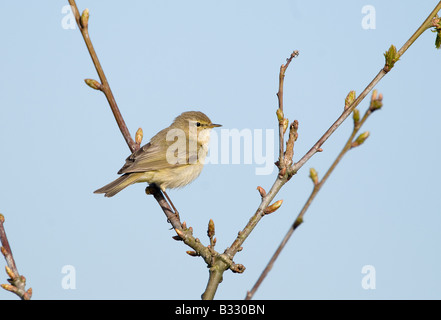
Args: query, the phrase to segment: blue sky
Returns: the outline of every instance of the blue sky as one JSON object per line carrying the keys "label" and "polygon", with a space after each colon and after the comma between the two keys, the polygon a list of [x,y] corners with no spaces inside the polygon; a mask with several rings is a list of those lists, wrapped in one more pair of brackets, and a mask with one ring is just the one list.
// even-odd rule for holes
{"label": "blue sky", "polygon": [[[103,94],[84,85],[84,78],[98,78],[78,29],[63,28],[65,1],[1,2],[3,47],[0,53],[0,168],[0,208],[19,271],[26,276],[36,299],[200,299],[209,275],[205,263],[184,253],[189,248],[171,239],[174,234],[154,199],[144,194],[145,185],[133,185],[110,200],[91,192],[114,179],[130,152],[117,127]],[[359,94],[383,66],[383,54],[391,44],[401,47],[438,2],[388,1],[155,1],[76,1],[79,9],[90,8],[89,33],[131,134],[142,126],[145,142],[183,111],[201,110],[226,130],[276,130],[277,86],[279,67],[294,49],[301,55],[289,66],[285,83],[285,116],[300,123],[295,160],[304,155],[342,111],[346,94],[353,89]],[[434,47],[435,33],[425,32],[376,88],[384,94],[384,108],[372,115],[363,128],[372,134],[364,145],[347,153],[308,211],[303,225],[297,230],[254,298],[259,299],[439,299],[441,282],[440,234],[441,216],[439,193],[440,90],[441,52]],[[209,218],[215,221],[218,252],[229,246],[259,205],[258,184],[268,190],[277,174],[256,175],[257,162],[236,164],[207,164],[199,178],[187,187],[169,192],[182,217],[204,243],[208,244],[206,230]],[[314,167],[322,177],[350,134],[352,121],[345,122],[323,147],[324,152],[315,155],[275,198],[285,200],[279,211],[263,218],[234,259],[248,268],[242,275],[226,272],[215,298],[243,300],[311,192],[309,168]],[[368,4],[375,8],[375,29],[362,28],[362,8]],[[362,288],[363,266],[375,267],[375,290]],[[75,289],[62,288],[66,267],[75,270]],[[0,290],[0,299],[16,299],[14,295]],[[367,100],[359,108],[364,111]]]}

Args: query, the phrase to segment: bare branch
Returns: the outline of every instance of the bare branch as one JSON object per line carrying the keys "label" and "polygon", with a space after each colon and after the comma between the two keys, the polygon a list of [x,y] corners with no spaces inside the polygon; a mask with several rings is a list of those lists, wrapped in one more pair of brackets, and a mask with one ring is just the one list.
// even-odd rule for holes
{"label": "bare branch", "polygon": [[8,240],[6,234],[4,227],[4,216],[0,213],[0,238],[2,246],[1,251],[4,256],[7,263],[6,270],[9,277],[8,282],[11,284],[2,284],[1,286],[6,290],[13,292],[23,300],[30,300],[32,296],[32,287],[27,290],[25,289],[26,283],[26,279],[24,276],[20,275],[16,266]]}
{"label": "bare branch", "polygon": [[[129,147],[132,152],[136,151],[139,146],[132,139],[128,129],[122,116],[120,112],[115,99],[111,90],[104,72],[94,48],[89,34],[88,29],[89,10],[87,9],[84,10],[82,15],[80,16],[75,0],[68,0],[80,31],[82,35],[97,72],[101,82],[101,86],[95,88],[103,92],[106,97],[116,121],[119,128],[125,140]],[[88,83],[89,87],[91,85]]]}
{"label": "bare branch", "polygon": [[284,116],[283,93],[285,73],[289,65],[293,59],[299,55],[299,52],[296,50],[291,53],[290,57],[286,59],[286,63],[281,65],[279,75],[279,88],[277,94],[278,99],[278,103],[277,116],[279,124],[279,157],[278,164],[280,170],[285,166],[283,159],[284,155],[284,136],[288,122],[288,120]]}
{"label": "bare branch", "polygon": [[[191,247],[195,251],[187,251],[191,256],[201,256],[210,268],[214,266],[214,262],[222,262],[226,269],[230,268],[235,272],[242,272],[246,269],[242,265],[236,264],[226,256],[220,254],[214,250],[214,245],[217,239],[213,238],[214,232],[214,223],[213,226],[213,233],[210,238],[210,245],[206,247],[201,243],[199,239],[193,236],[193,231],[191,227],[187,228],[185,222],[181,224],[178,212],[171,200],[165,192],[163,193],[155,184],[151,184],[146,189],[146,194],[152,194],[165,214],[169,223],[172,225],[177,235],[173,238],[177,240],[181,240],[187,245]],[[108,83],[89,36],[88,25],[89,12],[86,8],[81,16],[79,15],[75,0],[68,0],[71,6],[76,20],[91,57],[100,79],[101,83],[92,79],[85,79],[87,85],[94,89],[102,91],[106,97],[113,113],[119,128],[132,152],[136,151],[140,146],[143,136],[142,129],[138,129],[134,142],[131,137],[120,112]],[[167,199],[164,198],[164,194]]]}
{"label": "bare branch", "polygon": [[[275,262],[294,232],[303,222],[304,215],[309,208],[315,197],[343,157],[347,152],[353,148],[354,138],[359,131],[361,127],[372,113],[370,106],[366,111],[362,119],[354,123],[353,130],[343,148],[321,180],[319,181],[317,173],[312,167],[310,171],[310,176],[314,186],[311,194],[293,223],[264,269],[251,290],[247,292],[245,299],[248,300],[252,299],[255,293],[272,268]],[[372,97],[376,96],[375,89]],[[371,99],[371,106],[374,99],[376,98]]]}
{"label": "bare branch", "polygon": [[[360,145],[367,137],[369,133],[365,133],[354,141],[354,138],[363,124],[372,112],[382,107],[382,95],[377,96],[376,90],[373,92],[370,105],[363,118],[359,120],[359,113],[356,108],[360,103],[382,78],[393,68],[395,63],[407,50],[422,33],[431,27],[434,27],[438,33],[440,26],[437,14],[441,9],[441,0],[417,30],[402,47],[398,52],[393,45],[385,54],[385,64],[378,74],[358,97],[354,100],[354,96],[351,92],[348,96],[345,105],[345,109],[343,113],[308,152],[296,163],[290,167],[290,173],[294,174],[317,152],[322,152],[321,146],[353,111],[354,129],[343,149],[319,183],[314,169],[315,174],[311,174],[314,184],[313,190],[310,196],[294,222],[283,239],[273,256],[251,290],[247,292],[245,299],[250,300],[272,267],[275,261],[297,227],[303,223],[303,217],[315,197],[324,183],[345,154],[349,150],[355,146]],[[439,41],[439,33],[436,40]]]}
{"label": "bare branch", "polygon": [[[129,148],[133,152],[139,149],[142,138],[142,130],[139,128],[135,136],[136,142],[132,139],[128,129],[118,107],[102,67],[93,46],[88,30],[89,10],[85,9],[80,17],[75,0],[68,0],[69,4],[70,4],[78,26],[86,45],[100,79],[101,83],[92,79],[86,79],[85,81],[87,85],[94,89],[102,91],[106,97],[114,116],[118,126]],[[170,222],[171,222],[174,228],[180,228],[179,218],[174,215],[172,210],[163,195],[161,191],[155,184],[149,186],[149,193],[152,194],[157,201]]]}
{"label": "bare branch", "polygon": [[[394,65],[390,65],[391,62],[395,63],[407,50],[424,31],[433,26],[433,21],[437,14],[441,9],[441,0],[417,30],[401,48],[398,52],[394,53],[388,51],[389,55],[385,54],[386,61],[384,66],[358,97],[356,99],[342,114],[304,156],[290,168],[290,172],[294,174],[317,152],[318,152],[323,144],[335,131],[368,94],[387,73],[391,70]],[[388,49],[393,51],[393,49]]]}
{"label": "bare branch", "polygon": [[[299,54],[295,50],[280,69],[279,78],[278,105],[277,114],[279,130],[279,158],[277,164],[280,172],[268,193],[262,188],[258,188],[261,198],[261,202],[255,213],[250,219],[244,229],[240,231],[230,247],[221,254],[214,250],[215,241],[214,234],[214,223],[210,222],[207,234],[210,240],[210,246],[204,246],[199,239],[194,237],[192,228],[186,226],[185,222],[181,223],[178,215],[170,207],[169,203],[174,207],[171,201],[167,202],[159,188],[154,185],[149,186],[147,192],[153,194],[175,230],[177,235],[174,239],[181,240],[195,251],[187,251],[192,256],[201,256],[209,267],[210,275],[205,292],[202,296],[203,299],[212,299],[223,276],[223,272],[228,269],[234,272],[242,272],[246,269],[243,265],[234,263],[233,259],[236,253],[242,250],[242,245],[263,216],[277,210],[283,202],[280,200],[270,205],[274,198],[286,182],[317,152],[322,151],[321,146],[353,111],[381,79],[392,69],[394,64],[423,31],[429,27],[428,23],[432,23],[433,14],[409,40],[399,51],[391,49],[385,54],[386,62],[383,68],[360,95],[346,107],[342,114],[317,142],[298,162],[293,164],[294,143],[297,138],[298,122],[293,122],[290,127],[290,132],[286,147],[286,152],[284,152],[284,135],[288,127],[288,119],[284,117],[283,92],[284,79],[286,70],[293,58]],[[76,20],[101,81],[91,80],[85,82],[91,87],[101,91],[105,94],[121,132],[132,152],[139,148],[140,142],[140,135],[135,136],[136,143],[131,137],[117,106],[114,98],[91,42],[88,31],[89,19],[89,13],[87,8],[80,17],[74,0],[68,0],[72,7]],[[321,181],[315,183],[313,192],[293,224],[291,234],[303,221],[303,216],[318,191],[326,180],[329,175],[325,174]],[[358,126],[354,126],[354,132],[358,131],[364,119],[355,121],[356,116],[354,114],[354,124],[358,122]],[[341,156],[351,148],[354,141],[354,135],[345,147],[349,147]],[[330,173],[341,159],[340,155],[330,169]],[[441,9],[441,1],[434,11],[435,15]],[[368,116],[374,110],[368,109]],[[285,243],[287,242],[290,236],[289,231]],[[247,297],[252,297],[252,290]]]}

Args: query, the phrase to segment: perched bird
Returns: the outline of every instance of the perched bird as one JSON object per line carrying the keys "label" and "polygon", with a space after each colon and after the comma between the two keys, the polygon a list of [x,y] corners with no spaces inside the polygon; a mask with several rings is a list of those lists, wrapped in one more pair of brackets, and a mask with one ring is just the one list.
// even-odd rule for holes
{"label": "perched bird", "polygon": [[207,152],[210,138],[210,132],[212,128],[222,126],[218,124],[213,124],[209,118],[203,113],[198,111],[191,111],[183,113],[176,118],[170,126],[160,131],[145,145],[133,153],[126,159],[126,163],[117,173],[123,175],[114,181],[93,192],[100,194],[104,193],[106,197],[112,197],[123,189],[132,184],[141,182],[145,182],[156,185],[163,191],[169,188],[177,188],[182,187],[188,184],[198,177],[202,170]]}

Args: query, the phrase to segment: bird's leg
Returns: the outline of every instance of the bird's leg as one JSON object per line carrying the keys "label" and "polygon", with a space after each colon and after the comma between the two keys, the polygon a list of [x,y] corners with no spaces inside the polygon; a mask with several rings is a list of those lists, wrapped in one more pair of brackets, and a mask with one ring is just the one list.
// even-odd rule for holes
{"label": "bird's leg", "polygon": [[[165,214],[167,218],[168,223],[172,224],[172,229],[177,229],[184,228],[180,220],[179,213],[166,193],[160,189],[156,184],[152,184],[147,186],[145,190],[146,194],[150,194],[154,196],[154,197],[158,202]],[[165,199],[164,194],[166,197]]]}
{"label": "bird's leg", "polygon": [[166,190],[162,191],[165,196],[167,199],[167,200],[173,209],[179,221],[180,221],[180,218],[178,210],[176,208],[166,192],[164,191]]}

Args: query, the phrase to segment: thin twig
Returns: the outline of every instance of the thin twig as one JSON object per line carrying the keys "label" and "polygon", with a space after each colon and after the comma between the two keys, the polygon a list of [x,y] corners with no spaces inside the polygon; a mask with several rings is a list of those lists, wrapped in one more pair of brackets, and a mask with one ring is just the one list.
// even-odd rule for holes
{"label": "thin twig", "polygon": [[315,153],[320,152],[322,146],[326,141],[337,129],[346,119],[351,113],[369,93],[386,74],[386,73],[382,68],[380,71],[364,90],[356,99],[341,115],[322,136],[314,145],[300,160],[290,167],[290,170],[294,175]]}
{"label": "thin twig", "polygon": [[[385,55],[386,59],[385,65],[371,82],[350,106],[347,107],[343,113],[308,152],[296,163],[290,168],[290,172],[294,174],[317,152],[321,151],[321,147],[324,143],[340,125],[354,110],[366,96],[376,85],[392,68],[394,64],[407,50],[424,31],[435,25],[434,21],[438,13],[441,9],[441,0],[417,30],[401,48],[397,53],[393,45]],[[290,228],[257,281],[252,290],[248,291],[245,299],[250,300],[272,267],[275,261],[295,230],[303,221],[303,217],[318,192],[327,179],[346,152],[354,146],[353,139],[361,126],[367,118],[373,112],[372,105],[373,98],[370,107],[366,112],[362,120],[354,126],[354,131],[343,149],[320,182],[314,185],[314,189],[294,222]],[[392,53],[393,62],[392,65],[388,65],[388,54]]]}
{"label": "thin twig", "polygon": [[[385,75],[389,72],[391,68],[383,67],[363,91],[356,99],[332,125],[314,145],[301,159],[290,168],[290,171],[294,174],[317,152],[318,152],[324,143],[343,122]],[[396,54],[395,61],[397,61],[424,31],[433,26],[432,21],[436,16],[437,12],[441,11],[441,0],[417,30],[401,48]]]}
{"label": "thin twig", "polygon": [[284,84],[285,73],[289,65],[293,59],[299,55],[299,52],[296,50],[291,53],[290,57],[286,59],[286,63],[281,65],[279,73],[279,88],[277,93],[278,101],[278,106],[277,115],[279,123],[279,159],[278,164],[279,168],[285,167],[284,160],[283,162],[284,156],[284,135],[286,130],[287,122],[288,121],[284,116],[283,92]]}
{"label": "thin twig", "polygon": [[[265,214],[265,211],[281,188],[290,178],[294,174],[317,152],[321,151],[321,146],[332,134],[378,82],[389,70],[382,69],[376,77],[356,100],[328,130],[322,137],[301,160],[288,168],[281,168],[280,166],[285,166],[285,161],[279,161],[279,166],[280,172],[283,169],[288,169],[287,174],[279,175],[268,193],[262,196],[262,201],[255,213],[251,218],[244,229],[240,232],[230,248],[227,248],[222,255],[202,245],[198,239],[193,237],[192,229],[184,227],[173,212],[160,191],[155,185],[152,185],[150,191],[158,202],[174,228],[178,236],[177,240],[182,240],[196,251],[190,255],[202,256],[210,268],[210,275],[206,290],[203,295],[203,299],[212,299],[222,278],[223,272],[229,268],[234,272],[243,272],[244,268],[242,265],[235,264],[232,259],[237,252],[241,250],[241,246],[254,228]],[[114,114],[115,118],[126,141],[132,151],[139,147],[131,138],[120,113],[109,87],[90,40],[87,28],[87,19],[80,17],[74,0],[69,0],[74,12],[76,20],[87,46],[102,83],[96,88],[103,91],[106,96]],[[283,92],[283,87],[284,73],[286,69],[293,57],[291,56],[281,70],[283,70],[283,77],[279,78],[279,111],[277,115],[279,119],[279,130],[282,134],[280,140],[281,145],[279,149],[279,160],[283,160],[284,155],[283,150],[283,135],[287,126],[287,120],[283,115],[283,98],[281,99]],[[280,91],[280,81],[282,85],[282,91]],[[403,54],[405,50],[401,53],[401,49],[399,55]],[[280,118],[284,121],[280,122]],[[86,23],[81,21],[86,20]]]}
{"label": "thin twig", "polygon": [[[198,239],[194,237],[192,228],[187,228],[185,223],[181,223],[178,212],[171,200],[166,193],[167,201],[164,197],[164,195],[161,191],[155,184],[151,184],[146,189],[146,194],[152,194],[165,214],[168,222],[172,225],[177,234],[173,239],[181,240],[187,245],[195,250],[191,255],[200,256],[204,259],[208,266],[211,267],[214,261],[223,261],[226,267],[239,272],[245,270],[240,265],[236,264],[230,259],[224,256],[220,257],[220,254],[213,249],[213,245],[209,248],[204,246]],[[71,6],[78,26],[88,49],[94,65],[102,83],[92,79],[86,79],[86,83],[94,89],[102,91],[105,95],[111,108],[119,128],[131,151],[133,152],[139,149],[143,134],[142,129],[138,129],[135,137],[135,141],[133,141],[127,128],[113,95],[95,51],[91,42],[88,30],[88,23],[89,13],[87,9],[83,11],[82,15],[80,16],[75,0],[68,0]],[[174,210],[171,209],[170,205],[172,206]]]}
{"label": "thin twig", "polygon": [[[241,250],[243,243],[261,219],[261,218],[267,214],[265,210],[270,206],[270,203],[283,185],[289,180],[286,174],[286,165],[284,155],[284,135],[285,131],[284,127],[288,120],[284,117],[283,110],[283,93],[284,79],[286,70],[293,58],[298,55],[298,51],[294,51],[286,61],[280,68],[279,75],[279,88],[277,94],[279,104],[276,112],[279,126],[279,159],[277,163],[279,170],[277,178],[269,192],[267,193],[260,187],[259,191],[262,197],[260,205],[243,230],[239,231],[238,235],[230,247],[225,250],[223,254],[219,255],[215,261],[211,264],[208,283],[206,289],[202,295],[202,299],[207,300],[213,299],[219,285],[222,280],[223,273],[229,268],[234,272],[243,272],[245,268],[231,268],[232,264],[225,263],[225,261],[231,261],[234,266],[233,258],[237,252]],[[298,122],[292,124],[290,131],[297,130]],[[295,137],[292,131],[290,134],[291,140]],[[290,141],[289,147],[293,146],[294,141]],[[280,201],[274,212],[281,205]]]}
{"label": "thin twig", "polygon": [[[350,105],[317,142],[299,161],[288,168],[287,174],[282,175],[279,173],[277,178],[270,190],[262,200],[260,205],[256,212],[251,218],[245,228],[241,231],[231,247],[226,250],[224,254],[228,256],[231,260],[237,252],[237,250],[243,243],[264,215],[264,206],[268,205],[279,191],[292,175],[296,174],[299,169],[316,153],[322,151],[321,146],[335,131],[369,93],[375,86],[390,70],[383,68],[351,105]],[[422,25],[406,44],[399,50],[399,55],[394,57],[395,62],[404,53],[423,31],[427,30],[428,26],[432,24],[432,21],[437,12],[441,9],[441,1]],[[278,110],[277,114],[279,122],[279,131],[280,129],[280,122],[283,117],[283,110]],[[280,161],[281,157],[279,153],[279,162],[278,165],[281,172],[282,169]],[[222,278],[216,274],[213,281]],[[222,269],[220,264],[219,272],[223,272],[227,269]],[[301,220],[296,220],[296,226],[301,223]],[[217,286],[211,286],[212,290],[216,290]],[[280,153],[284,149],[280,148],[279,151]],[[283,139],[279,141],[283,144]],[[283,109],[283,100],[278,100],[282,102]],[[209,283],[212,278],[210,276]]]}
{"label": "thin twig", "polygon": [[[98,83],[96,80],[86,79],[86,83],[93,88],[102,91],[106,97],[115,119],[120,130],[129,148],[133,152],[139,149],[142,138],[142,130],[138,129],[136,136],[136,142],[132,139],[128,129],[122,116],[115,99],[97,55],[94,49],[88,30],[88,23],[89,13],[88,8],[84,10],[81,16],[80,15],[75,0],[68,0],[80,31],[82,35],[96,70],[102,83]],[[168,203],[165,199],[161,191],[155,184],[149,186],[149,193],[154,195],[154,197],[167,217],[168,221],[173,222],[172,224],[174,228],[180,227],[180,222],[176,221],[176,218]]]}
{"label": "thin twig", "polygon": [[278,257],[295,230],[303,223],[303,218],[315,197],[321,189],[323,185],[346,153],[351,150],[354,139],[360,129],[367,119],[372,113],[372,111],[369,107],[361,120],[355,122],[353,130],[343,148],[323,177],[319,182],[313,179],[314,185],[312,192],[298,215],[279,245],[275,252],[250,291],[248,291],[245,300],[251,300],[263,281],[269,273]]}
{"label": "thin twig", "polygon": [[32,296],[32,287],[27,290],[25,289],[26,283],[26,278],[19,274],[6,234],[4,227],[4,216],[0,213],[0,238],[2,246],[1,251],[4,256],[7,263],[6,270],[9,277],[8,282],[11,284],[2,284],[1,286],[6,290],[13,292],[23,300],[30,300]]}
{"label": "thin twig", "polygon": [[131,136],[123,118],[120,112],[115,99],[97,55],[93,46],[88,30],[88,16],[89,14],[87,9],[84,11],[82,16],[80,16],[75,0],[68,0],[77,23],[79,29],[82,35],[99,77],[101,81],[101,87],[99,88],[104,94],[109,104],[116,121],[121,132],[131,151],[134,152],[139,146],[133,140]]}

